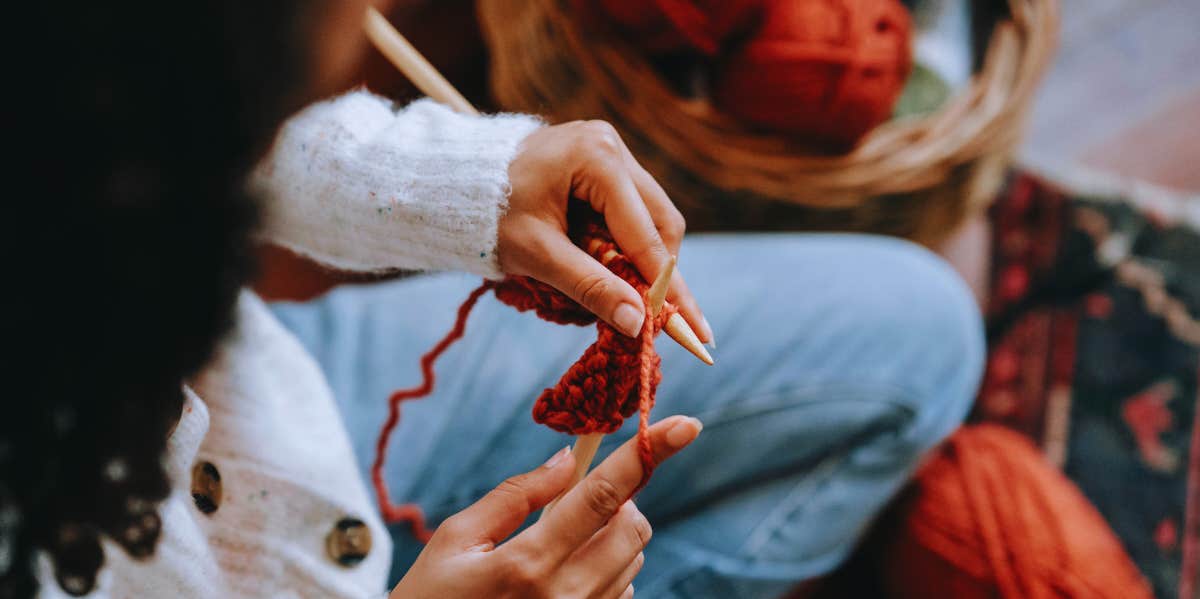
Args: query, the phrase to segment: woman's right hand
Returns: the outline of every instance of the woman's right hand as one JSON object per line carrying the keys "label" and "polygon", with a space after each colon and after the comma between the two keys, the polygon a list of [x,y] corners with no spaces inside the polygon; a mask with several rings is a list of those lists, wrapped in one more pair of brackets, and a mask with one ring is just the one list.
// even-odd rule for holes
{"label": "woman's right hand", "polygon": [[[642,551],[651,536],[650,524],[629,499],[643,476],[635,438],[620,447],[559,501],[553,512],[514,537],[504,542],[533,513],[546,505],[563,491],[574,471],[574,456],[564,449],[536,470],[508,479],[476,503],[442,523],[418,559],[391,593],[391,599],[504,598],[569,598],[622,599],[633,596],[632,582],[645,560]],[[699,420],[675,415],[648,428],[655,464],[660,463],[693,441],[702,429]]]}

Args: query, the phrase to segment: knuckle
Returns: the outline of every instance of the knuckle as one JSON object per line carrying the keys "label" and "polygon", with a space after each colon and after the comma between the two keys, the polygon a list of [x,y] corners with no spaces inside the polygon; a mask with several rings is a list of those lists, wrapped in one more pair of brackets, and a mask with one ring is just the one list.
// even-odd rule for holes
{"label": "knuckle", "polygon": [[498,565],[499,571],[510,587],[521,590],[521,596],[529,596],[536,597],[542,595],[539,591],[540,584],[544,577],[538,561],[532,556],[525,552],[508,552]]}
{"label": "knuckle", "polygon": [[504,503],[506,508],[510,510],[517,510],[528,509],[530,505],[528,487],[528,482],[523,475],[518,475],[507,479],[500,483],[493,491],[496,498]]}
{"label": "knuckle", "polygon": [[528,481],[526,475],[522,474],[518,474],[510,477],[501,482],[496,488],[497,491],[505,495],[523,497],[528,494]]}
{"label": "knuckle", "polygon": [[598,137],[606,137],[619,138],[617,131],[610,122],[598,119],[594,119],[583,122],[589,134]]}
{"label": "knuckle", "polygon": [[622,144],[620,136],[616,129],[608,122],[599,120],[593,120],[584,122],[584,143],[593,151],[606,158],[619,154],[622,148]]}
{"label": "knuckle", "polygon": [[686,231],[686,221],[678,209],[672,207],[664,216],[660,231],[664,238],[669,238],[675,241],[681,240]]}
{"label": "knuckle", "polygon": [[449,517],[441,522],[436,529],[435,535],[441,535],[449,539],[461,538],[471,533],[472,527],[465,517],[460,513]]}
{"label": "knuckle", "polygon": [[669,257],[669,253],[664,244],[655,242],[648,242],[626,253],[628,256],[633,259],[635,263],[651,262],[661,260],[667,260]]}
{"label": "knuckle", "polygon": [[620,532],[624,535],[626,543],[631,547],[636,547],[640,552],[649,542],[653,533],[652,526],[643,514],[631,502],[623,504],[619,514],[620,522]]}
{"label": "knuckle", "polygon": [[640,512],[636,512],[632,519],[630,527],[634,540],[639,547],[645,547],[649,542],[653,534],[653,530],[648,520]]}
{"label": "knuckle", "polygon": [[610,279],[605,275],[601,273],[588,273],[576,282],[574,286],[574,295],[583,306],[591,308],[598,306],[603,299],[610,294],[613,289]]}
{"label": "knuckle", "polygon": [[615,513],[624,502],[626,498],[622,496],[614,485],[608,480],[600,478],[584,479],[587,481],[584,488],[584,494],[588,508],[597,514],[607,517]]}

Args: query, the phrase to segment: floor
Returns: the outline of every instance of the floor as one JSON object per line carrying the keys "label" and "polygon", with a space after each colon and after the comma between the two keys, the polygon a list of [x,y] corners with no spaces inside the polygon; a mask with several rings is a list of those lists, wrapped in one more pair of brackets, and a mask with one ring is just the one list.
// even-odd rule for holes
{"label": "floor", "polygon": [[[1051,174],[1083,168],[1128,177],[1200,197],[1200,0],[1060,0],[1063,17],[1059,52],[1038,93],[1019,160],[1026,165]],[[967,222],[937,250],[960,272],[980,301],[988,295],[990,230],[982,218]]]}
{"label": "floor", "polygon": [[1200,67],[1200,0],[1060,0],[1063,20],[1060,50],[1036,101],[1021,159],[1029,165],[1052,169],[1081,165],[1142,179],[1179,190],[1200,193]]}

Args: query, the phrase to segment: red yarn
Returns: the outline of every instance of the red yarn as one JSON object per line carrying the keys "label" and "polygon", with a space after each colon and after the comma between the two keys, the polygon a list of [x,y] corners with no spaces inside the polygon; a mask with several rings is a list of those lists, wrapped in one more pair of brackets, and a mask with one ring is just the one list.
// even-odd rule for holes
{"label": "red yarn", "polygon": [[1062,598],[1095,599],[1151,599],[1152,591],[1101,515],[1063,474],[1051,466],[1026,438],[999,425],[983,425],[961,428],[918,473],[911,495],[900,506],[903,527],[882,555],[884,587],[895,599],[939,597],[974,599]]}
{"label": "red yarn", "polygon": [[[498,300],[521,311],[533,311],[544,320],[560,324],[586,325],[597,322],[598,338],[568,370],[554,387],[545,389],[534,404],[533,419],[558,431],[575,435],[615,432],[634,411],[639,412],[638,447],[643,469],[642,487],[648,481],[654,466],[647,429],[657,386],[661,379],[660,358],[654,348],[654,337],[677,309],[667,301],[657,318],[647,314],[640,336],[632,339],[620,333],[553,287],[526,277],[508,277],[499,281],[486,281],[471,293],[459,309],[454,326],[449,333],[421,358],[422,383],[416,387],[396,391],[389,397],[389,412],[376,443],[375,459],[371,469],[373,484],[384,519],[389,523],[409,522],[416,537],[425,543],[432,535],[419,507],[414,504],[397,505],[391,502],[383,476],[383,468],[390,437],[399,421],[400,403],[406,400],[428,396],[435,385],[434,364],[440,355],[464,334],[467,318],[478,300],[491,289]],[[597,260],[618,249],[607,230],[593,219],[583,228],[588,250]],[[645,295],[650,287],[624,255],[616,253],[605,266]]]}
{"label": "red yarn", "polygon": [[910,19],[907,10],[896,0],[766,0],[762,28],[719,68],[714,85],[714,100],[723,112],[752,124],[843,147],[853,145],[864,134],[889,118],[911,70]]}
{"label": "red yarn", "polygon": [[616,25],[641,47],[652,53],[676,52],[690,50],[711,56],[717,53],[722,43],[733,34],[747,27],[757,15],[764,0],[576,0],[577,11],[586,17],[601,16]]}

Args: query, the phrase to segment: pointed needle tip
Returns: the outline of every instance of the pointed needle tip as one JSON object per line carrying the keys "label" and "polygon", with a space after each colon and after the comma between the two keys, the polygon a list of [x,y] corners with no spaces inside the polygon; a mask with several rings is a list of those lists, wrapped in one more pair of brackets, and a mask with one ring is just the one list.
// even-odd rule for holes
{"label": "pointed needle tip", "polygon": [[715,361],[699,340],[696,334],[681,316],[677,312],[668,319],[664,331],[674,340],[703,362],[709,365],[713,365]]}

